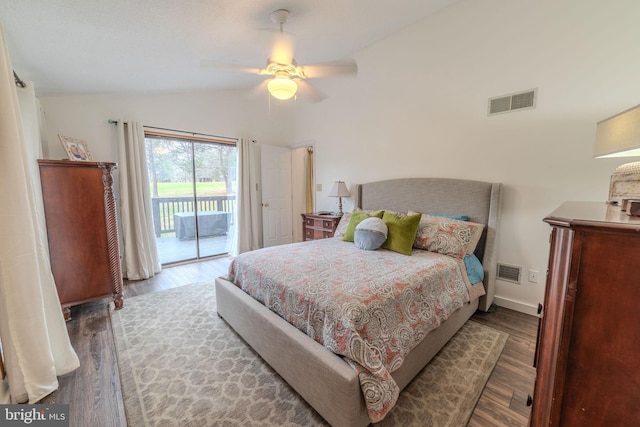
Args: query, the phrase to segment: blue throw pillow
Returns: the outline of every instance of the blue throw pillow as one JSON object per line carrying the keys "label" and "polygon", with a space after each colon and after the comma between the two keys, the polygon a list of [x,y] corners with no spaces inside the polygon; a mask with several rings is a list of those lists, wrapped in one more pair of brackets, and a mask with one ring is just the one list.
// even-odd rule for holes
{"label": "blue throw pillow", "polygon": [[464,257],[464,261],[467,272],[468,277],[472,285],[483,281],[484,277],[484,272],[483,267],[481,263],[475,254],[471,254]]}
{"label": "blue throw pillow", "polygon": [[388,228],[382,219],[375,217],[371,217],[365,219],[359,223],[356,227],[354,235],[354,242],[357,248],[367,250],[378,250],[387,239],[388,232]]}
{"label": "blue throw pillow", "polygon": [[436,214],[430,213],[427,215],[443,217],[460,220],[464,221],[468,221],[469,219],[470,218],[466,215],[458,215],[440,214]]}

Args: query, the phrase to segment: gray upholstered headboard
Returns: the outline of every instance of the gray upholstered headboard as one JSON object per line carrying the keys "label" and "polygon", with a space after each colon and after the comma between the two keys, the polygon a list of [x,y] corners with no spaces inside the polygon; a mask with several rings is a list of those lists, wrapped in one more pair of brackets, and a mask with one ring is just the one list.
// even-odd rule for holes
{"label": "gray upholstered headboard", "polygon": [[487,294],[481,298],[479,308],[486,312],[493,302],[495,291],[495,278],[497,258],[497,230],[500,211],[502,186],[500,183],[492,183],[468,180],[440,178],[408,178],[388,180],[356,185],[355,205],[362,209],[386,209],[404,212],[411,210],[423,213],[467,215],[470,221],[487,225],[475,252],[476,256],[482,261],[485,271],[484,283]]}

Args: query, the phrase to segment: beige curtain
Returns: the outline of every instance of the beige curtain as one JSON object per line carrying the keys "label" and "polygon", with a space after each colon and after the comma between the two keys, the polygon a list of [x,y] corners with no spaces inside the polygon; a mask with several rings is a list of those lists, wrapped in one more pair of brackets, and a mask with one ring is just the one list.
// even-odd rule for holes
{"label": "beige curtain", "polygon": [[35,403],[58,388],[57,376],[71,372],[79,366],[78,358],[70,343],[49,262],[39,174],[36,159],[40,156],[39,114],[37,101],[31,84],[21,92],[20,102],[14,80],[12,67],[2,28],[0,28],[0,204],[5,208],[0,210],[0,333],[6,376],[0,385],[0,403]]}
{"label": "beige curtain", "polygon": [[237,221],[234,220],[236,248],[229,247],[229,253],[234,256],[241,253],[257,249],[261,247],[261,220],[262,210],[259,203],[257,183],[257,173],[255,153],[255,142],[249,139],[241,138],[238,142],[238,184],[237,207]]}
{"label": "beige curtain", "polygon": [[119,119],[117,123],[118,143],[118,161],[120,196],[120,213],[123,247],[123,276],[131,280],[140,280],[152,277],[161,270],[153,226],[153,221],[150,188],[147,166],[143,124],[138,122],[124,122]]}
{"label": "beige curtain", "polygon": [[314,211],[314,151],[313,147],[307,147],[306,152],[305,166],[306,166],[305,170],[306,180],[305,184],[306,208],[306,213],[313,213]]}

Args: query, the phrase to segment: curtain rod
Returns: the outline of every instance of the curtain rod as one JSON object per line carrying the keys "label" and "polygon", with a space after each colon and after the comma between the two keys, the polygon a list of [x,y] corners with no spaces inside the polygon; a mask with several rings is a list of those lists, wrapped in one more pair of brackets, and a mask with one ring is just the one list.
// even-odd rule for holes
{"label": "curtain rod", "polygon": [[[177,132],[181,133],[195,136],[196,135],[200,135],[215,138],[220,138],[229,140],[238,141],[238,138],[235,138],[201,133],[189,132],[178,130],[158,127],[148,126],[144,125],[145,128],[161,130],[173,132]],[[107,123],[116,125],[118,124],[118,120],[109,119]]]}
{"label": "curtain rod", "polygon": [[22,80],[20,78],[15,71],[14,69],[13,72],[13,73],[16,86],[20,87],[21,88],[25,88],[27,87],[26,83]]}

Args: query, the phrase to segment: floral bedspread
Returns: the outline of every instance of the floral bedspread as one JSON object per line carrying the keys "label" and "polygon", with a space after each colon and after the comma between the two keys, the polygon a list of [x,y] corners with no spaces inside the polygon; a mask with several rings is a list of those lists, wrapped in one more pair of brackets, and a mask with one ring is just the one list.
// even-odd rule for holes
{"label": "floral bedspread", "polygon": [[256,299],[333,352],[342,356],[358,373],[371,422],[379,422],[395,404],[399,394],[399,388],[390,374],[402,364],[405,357],[430,331],[436,328],[469,299],[467,274],[454,258],[421,250],[414,250],[412,256],[405,256],[388,250],[366,251],[338,238],[320,240],[268,248],[242,254],[234,259],[231,265],[228,279]]}

